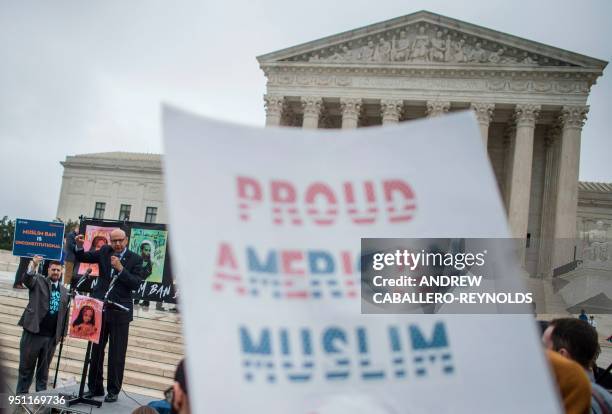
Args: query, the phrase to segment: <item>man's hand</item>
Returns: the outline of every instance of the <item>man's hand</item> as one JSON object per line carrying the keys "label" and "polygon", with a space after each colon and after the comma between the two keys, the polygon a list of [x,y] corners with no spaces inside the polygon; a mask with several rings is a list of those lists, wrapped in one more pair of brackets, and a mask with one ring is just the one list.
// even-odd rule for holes
{"label": "man's hand", "polygon": [[77,248],[82,249],[84,244],[84,235],[83,235],[80,234],[75,237],[75,243]]}
{"label": "man's hand", "polygon": [[33,266],[35,266],[37,268],[43,260],[43,257],[39,255],[35,255],[32,259]]}
{"label": "man's hand", "polygon": [[40,264],[43,260],[43,257],[39,255],[35,255],[32,259],[28,265],[27,273],[33,274],[37,272]]}
{"label": "man's hand", "polygon": [[120,260],[117,256],[111,256],[111,266],[115,269],[117,273],[121,273],[121,272],[123,269],[123,267]]}

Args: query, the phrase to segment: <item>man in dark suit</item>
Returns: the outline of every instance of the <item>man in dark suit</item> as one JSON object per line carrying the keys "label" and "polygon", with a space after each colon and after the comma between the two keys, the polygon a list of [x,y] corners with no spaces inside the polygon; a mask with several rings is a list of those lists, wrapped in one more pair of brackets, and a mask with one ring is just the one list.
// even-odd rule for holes
{"label": "man in dark suit", "polygon": [[38,270],[43,259],[42,256],[34,256],[22,278],[22,282],[29,290],[29,302],[18,324],[24,328],[20,344],[20,355],[18,381],[16,393],[21,394],[28,393],[36,368],[36,391],[42,391],[47,389],[49,366],[54,354],[55,348],[65,331],[64,321],[68,308],[69,299],[68,292],[61,282],[62,270],[61,264],[56,261],[50,261],[48,268],[48,277],[39,274]]}
{"label": "man in dark suit", "polygon": [[133,319],[133,295],[132,291],[138,289],[142,281],[142,258],[137,254],[127,249],[128,240],[124,231],[117,229],[110,233],[111,244],[102,246],[98,251],[85,252],[83,249],[84,235],[75,236],[75,257],[78,262],[99,264],[99,275],[92,285],[92,297],[105,301],[102,324],[100,343],[93,346],[88,378],[88,384],[89,392],[84,395],[88,398],[104,395],[103,376],[103,368],[105,348],[110,339],[108,364],[107,393],[104,402],[116,402],[121,388],[123,377],[129,330],[129,324]]}

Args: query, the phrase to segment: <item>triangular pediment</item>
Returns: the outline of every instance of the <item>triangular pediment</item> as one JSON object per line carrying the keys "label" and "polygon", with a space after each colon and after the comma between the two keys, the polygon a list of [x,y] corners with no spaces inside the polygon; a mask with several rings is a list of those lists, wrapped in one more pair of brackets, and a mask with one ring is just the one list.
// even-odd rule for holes
{"label": "triangular pediment", "polygon": [[607,62],[471,24],[425,11],[416,13],[347,32],[342,33],[257,57],[261,65],[271,63],[288,64],[297,63],[353,65],[410,65],[414,64],[476,66],[489,65],[500,66],[549,67],[571,67],[603,70]]}

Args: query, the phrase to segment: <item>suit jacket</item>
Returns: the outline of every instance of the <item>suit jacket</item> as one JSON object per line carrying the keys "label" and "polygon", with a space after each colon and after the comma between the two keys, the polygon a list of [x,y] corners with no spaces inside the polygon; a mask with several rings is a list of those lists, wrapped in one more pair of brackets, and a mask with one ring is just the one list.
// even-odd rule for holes
{"label": "suit jacket", "polygon": [[[29,302],[20,319],[17,324],[33,334],[39,334],[39,325],[49,310],[49,306],[51,287],[52,283],[49,278],[39,274],[31,274],[25,273],[22,279],[22,283],[29,289]],[[60,279],[59,283],[60,297],[60,306],[58,312],[58,318],[55,338],[56,344],[61,338],[62,334],[65,334],[68,324],[64,322],[68,308],[69,298],[67,289],[62,284]]]}
{"label": "suit jacket", "polygon": [[[109,306],[105,306],[105,317],[107,322],[116,323],[130,323],[133,319],[133,291],[138,289],[143,280],[142,275],[142,258],[137,254],[127,249],[121,260],[123,266],[123,270],[118,276],[113,288],[108,297],[109,300],[122,305],[129,309],[129,312],[122,311]],[[104,245],[99,251],[87,252],[81,249],[75,249],[75,257],[77,262],[92,263],[97,263],[99,266],[99,275],[97,281],[92,289],[91,296],[100,300],[104,300],[106,293],[109,289],[112,278],[111,275],[113,269],[111,265],[111,257],[115,254],[113,248],[108,245]]]}

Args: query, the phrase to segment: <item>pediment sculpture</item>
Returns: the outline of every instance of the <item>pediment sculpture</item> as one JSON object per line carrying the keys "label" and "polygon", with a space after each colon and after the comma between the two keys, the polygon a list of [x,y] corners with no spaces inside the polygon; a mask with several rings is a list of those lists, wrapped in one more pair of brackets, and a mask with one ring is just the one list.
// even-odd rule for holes
{"label": "pediment sculpture", "polygon": [[284,60],[330,63],[445,63],[458,64],[479,64],[541,66],[571,66],[569,64],[544,56],[522,50],[453,30],[428,24],[419,24],[360,38],[290,58]]}

